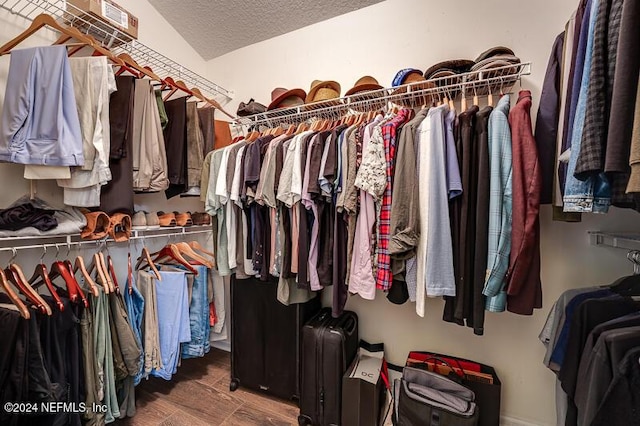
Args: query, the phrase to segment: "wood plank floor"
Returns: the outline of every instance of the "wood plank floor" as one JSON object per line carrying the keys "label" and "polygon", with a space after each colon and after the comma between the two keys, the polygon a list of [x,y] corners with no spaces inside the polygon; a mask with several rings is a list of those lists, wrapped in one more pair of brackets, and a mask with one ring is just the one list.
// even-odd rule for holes
{"label": "wood plank floor", "polygon": [[241,388],[231,393],[229,389],[230,373],[230,354],[213,348],[204,358],[183,360],[181,365],[171,381],[154,378],[142,382],[136,389],[136,398],[137,412],[134,417],[117,421],[117,426],[196,426],[213,425],[238,426],[297,425],[298,408],[294,403],[273,398]]}

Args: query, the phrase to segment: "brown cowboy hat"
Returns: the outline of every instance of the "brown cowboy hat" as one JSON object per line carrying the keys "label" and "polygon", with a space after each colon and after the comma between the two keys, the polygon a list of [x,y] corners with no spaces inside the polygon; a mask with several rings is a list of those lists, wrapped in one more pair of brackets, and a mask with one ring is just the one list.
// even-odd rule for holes
{"label": "brown cowboy hat", "polygon": [[304,104],[304,100],[306,97],[306,92],[302,89],[293,89],[289,90],[284,88],[275,88],[271,93],[271,102],[266,110],[272,110],[280,108],[284,108],[296,106]]}
{"label": "brown cowboy hat", "polygon": [[345,93],[345,96],[349,96],[358,93],[371,91],[378,90],[383,88],[374,77],[368,76],[364,76],[356,81],[355,85]]}

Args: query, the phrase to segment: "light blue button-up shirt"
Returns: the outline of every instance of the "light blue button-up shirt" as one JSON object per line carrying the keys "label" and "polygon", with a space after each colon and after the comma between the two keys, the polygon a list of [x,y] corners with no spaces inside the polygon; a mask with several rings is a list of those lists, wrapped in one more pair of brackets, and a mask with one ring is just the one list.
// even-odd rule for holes
{"label": "light blue button-up shirt", "polygon": [[483,294],[487,295],[486,309],[495,312],[503,312],[506,306],[505,276],[508,268],[511,246],[512,212],[512,158],[511,133],[508,119],[510,107],[510,95],[504,95],[490,115],[488,125],[489,140],[490,194],[489,206],[488,251],[487,270]]}

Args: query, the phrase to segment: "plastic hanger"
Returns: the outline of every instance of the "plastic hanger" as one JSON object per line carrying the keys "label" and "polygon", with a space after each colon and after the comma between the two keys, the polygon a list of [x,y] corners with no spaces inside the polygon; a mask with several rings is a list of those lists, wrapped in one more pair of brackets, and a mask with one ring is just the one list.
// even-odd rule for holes
{"label": "plastic hanger", "polygon": [[[46,267],[43,262],[44,257],[46,254],[46,246],[44,246],[43,253],[40,258],[40,262],[36,266],[34,272],[32,276],[28,281],[35,290],[44,283],[53,299],[59,311],[62,312],[64,311],[64,305],[60,297],[57,293],[51,281]],[[39,280],[42,280],[38,283],[35,283]]]}
{"label": "plastic hanger", "polygon": [[30,319],[29,309],[22,301],[19,297],[10,286],[4,271],[0,268],[0,287],[7,295],[13,304],[17,307],[19,312],[22,317],[26,319]]}

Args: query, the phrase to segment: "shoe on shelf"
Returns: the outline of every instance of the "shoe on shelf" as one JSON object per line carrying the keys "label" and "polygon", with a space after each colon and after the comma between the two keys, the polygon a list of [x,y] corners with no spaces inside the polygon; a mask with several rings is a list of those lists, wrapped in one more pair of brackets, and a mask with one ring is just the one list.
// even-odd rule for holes
{"label": "shoe on shelf", "polygon": [[161,211],[160,210],[157,214],[157,216],[159,221],[159,225],[162,227],[172,227],[177,226],[177,223],[176,218],[174,213],[165,213]]}
{"label": "shoe on shelf", "polygon": [[157,212],[153,212],[149,213],[145,213],[147,229],[158,229],[160,228],[160,224],[159,217]]}
{"label": "shoe on shelf", "polygon": [[188,212],[183,213],[175,212],[174,213],[176,220],[177,226],[185,227],[194,225],[193,224],[191,214]]}
{"label": "shoe on shelf", "polygon": [[148,228],[147,223],[147,214],[143,211],[137,211],[132,217],[132,228],[135,230],[144,230]]}
{"label": "shoe on shelf", "polygon": [[194,225],[203,226],[210,225],[211,223],[211,217],[209,214],[202,212],[197,212],[192,214],[192,218],[193,222]]}

